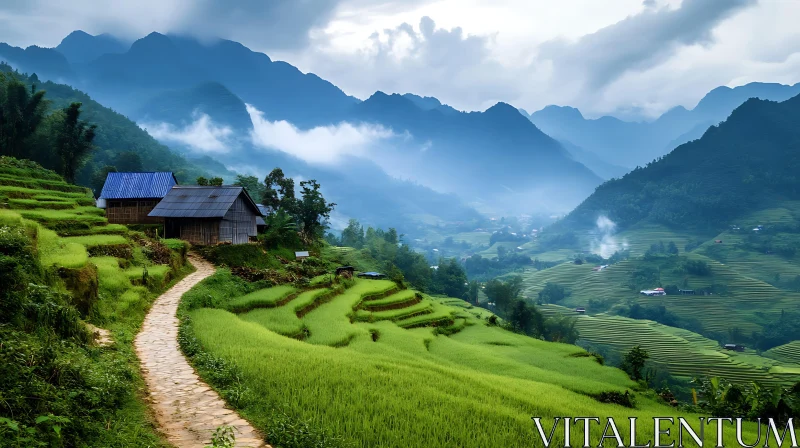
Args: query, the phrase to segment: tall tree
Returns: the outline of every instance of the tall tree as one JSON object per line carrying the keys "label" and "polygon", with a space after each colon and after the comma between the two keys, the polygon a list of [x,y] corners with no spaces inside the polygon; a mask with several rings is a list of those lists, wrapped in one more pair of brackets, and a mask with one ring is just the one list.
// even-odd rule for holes
{"label": "tall tree", "polygon": [[37,91],[34,84],[30,89],[22,82],[10,75],[0,73],[0,154],[16,157],[25,157],[25,144],[28,138],[32,136],[44,118],[48,103],[45,98],[45,91]]}
{"label": "tall tree", "polygon": [[81,102],[73,102],[68,107],[63,110],[64,116],[63,122],[57,136],[56,145],[56,150],[62,162],[62,173],[66,181],[74,183],[76,173],[78,169],[92,150],[96,129],[96,125],[91,125],[80,119],[81,108]]}
{"label": "tall tree", "polygon": [[295,213],[297,205],[294,188],[294,179],[286,177],[280,168],[275,168],[265,177],[262,203],[272,211],[282,209],[288,213],[293,214]]}
{"label": "tall tree", "polygon": [[296,217],[300,225],[301,236],[307,244],[322,236],[327,226],[330,215],[336,205],[335,203],[327,203],[320,190],[320,184],[315,180],[308,180],[300,183],[302,197],[297,203]]}
{"label": "tall tree", "polygon": [[262,203],[264,195],[265,188],[264,184],[260,183],[256,176],[241,175],[237,175],[236,180],[233,185],[243,187],[256,203]]}
{"label": "tall tree", "polygon": [[364,230],[360,223],[355,219],[350,219],[348,225],[341,233],[341,246],[350,247],[361,249],[364,245]]}

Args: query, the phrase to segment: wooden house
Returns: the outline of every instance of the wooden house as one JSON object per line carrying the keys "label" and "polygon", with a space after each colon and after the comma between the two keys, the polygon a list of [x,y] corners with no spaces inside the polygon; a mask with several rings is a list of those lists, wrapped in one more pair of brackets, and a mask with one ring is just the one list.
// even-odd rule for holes
{"label": "wooden house", "polygon": [[262,215],[256,205],[244,188],[236,186],[174,186],[150,213],[149,216],[163,218],[165,222],[165,237],[182,239],[194,244],[204,245],[221,243],[244,244],[257,235],[256,218]]}
{"label": "wooden house", "polygon": [[163,218],[148,215],[177,182],[172,172],[109,172],[98,200],[98,206],[105,208],[107,217],[109,223],[124,224],[160,224],[164,222]]}

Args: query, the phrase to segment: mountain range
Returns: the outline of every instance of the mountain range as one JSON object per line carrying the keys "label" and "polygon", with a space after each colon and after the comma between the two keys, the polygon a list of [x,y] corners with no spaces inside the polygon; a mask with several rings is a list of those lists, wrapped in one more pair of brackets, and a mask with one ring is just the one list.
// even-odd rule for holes
{"label": "mountain range", "polygon": [[[578,109],[564,106],[548,106],[531,114],[520,111],[544,132],[568,145],[572,145],[598,156],[601,161],[629,170],[647,163],[667,153],[681,144],[699,138],[710,127],[726,119],[734,109],[750,98],[757,98],[775,101],[783,101],[800,93],[800,83],[791,86],[771,83],[752,83],[733,88],[725,87],[716,88],[703,97],[694,109],[689,110],[681,106],[672,108],[652,122],[628,122],[609,116],[592,119],[586,119]],[[592,161],[586,161],[587,165],[594,168]]]}
{"label": "mountain range", "polygon": [[681,229],[693,229],[714,234],[749,213],[800,199],[800,191],[797,173],[800,168],[800,95],[781,102],[751,98],[735,109],[725,121],[708,129],[700,138],[681,145],[665,156],[632,171],[621,178],[608,181],[558,224],[562,227],[579,228],[592,228],[599,216],[606,216],[624,229],[643,222],[660,224]]}
{"label": "mountain range", "polygon": [[[362,102],[322,78],[228,40],[201,42],[189,37],[152,33],[129,44],[108,34],[93,36],[76,30],[53,49],[34,47],[23,49],[0,44],[0,57],[20,70],[69,83],[89,92],[93,98],[141,123],[170,125],[176,129],[186,128],[204,114],[216,125],[229,128],[238,138],[220,155],[211,154],[230,168],[234,163],[250,165],[260,172],[289,160],[299,169],[311,169],[308,162],[246,143],[254,128],[247,105],[255,107],[269,122],[287,121],[299,132],[346,123],[372,126],[394,136],[372,145],[366,153],[348,157],[347,162],[327,167],[315,166],[313,170],[341,174],[348,163],[353,176],[376,180],[374,169],[387,173],[377,176],[387,182],[393,177],[452,195],[484,212],[502,214],[526,213],[531,211],[565,213],[581,202],[605,179],[622,177],[629,169],[644,165],[683,143],[700,137],[707,129],[725,119],[735,107],[751,97],[782,101],[800,92],[800,85],[751,83],[737,88],[720,87],[708,93],[693,110],[675,107],[652,122],[629,122],[608,116],[589,120],[573,107],[549,106],[531,114],[501,102],[482,112],[462,112],[434,98],[407,93],[402,95],[377,92]],[[192,146],[165,142],[180,152],[192,153]]]}

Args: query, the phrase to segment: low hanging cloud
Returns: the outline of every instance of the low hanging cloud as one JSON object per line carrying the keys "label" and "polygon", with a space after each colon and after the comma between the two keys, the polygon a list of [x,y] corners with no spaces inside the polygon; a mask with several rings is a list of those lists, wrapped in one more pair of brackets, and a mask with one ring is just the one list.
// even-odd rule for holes
{"label": "low hanging cloud", "polygon": [[628,244],[626,239],[621,240],[615,236],[616,228],[616,224],[606,216],[598,216],[596,223],[596,232],[597,236],[591,241],[590,246],[591,252],[604,258],[609,258],[616,252],[628,249]]}
{"label": "low hanging cloud", "polygon": [[194,113],[192,117],[194,121],[184,127],[180,127],[166,123],[140,123],[140,126],[156,139],[165,143],[171,143],[185,146],[193,150],[206,153],[217,154],[226,153],[231,149],[234,132],[230,127],[215,124],[207,114]]}
{"label": "low hanging cloud", "polygon": [[278,150],[292,155],[310,163],[330,164],[338,162],[343,156],[369,156],[371,150],[375,151],[377,145],[399,136],[391,130],[378,125],[361,124],[357,125],[345,122],[336,125],[317,127],[307,130],[300,130],[292,124],[286,121],[271,121],[265,118],[262,112],[248,104],[247,109],[254,127],[250,136],[251,142],[258,147]]}

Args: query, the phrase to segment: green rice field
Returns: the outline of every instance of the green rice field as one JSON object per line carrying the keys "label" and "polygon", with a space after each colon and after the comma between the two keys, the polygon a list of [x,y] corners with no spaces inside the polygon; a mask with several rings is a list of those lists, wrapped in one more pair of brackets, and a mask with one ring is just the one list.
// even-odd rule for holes
{"label": "green rice field", "polygon": [[[719,376],[733,382],[748,383],[755,381],[766,385],[791,384],[800,381],[800,374],[791,372],[800,366],[792,362],[779,362],[777,357],[768,358],[768,351],[762,357],[752,350],[743,352],[725,351],[717,342],[690,331],[667,326],[654,322],[604,314],[577,316],[574,310],[554,305],[544,305],[539,308],[546,316],[559,315],[576,316],[576,326],[580,333],[581,340],[594,346],[605,346],[619,353],[624,353],[634,346],[639,345],[648,351],[654,364],[677,378],[691,379],[695,377]],[[789,361],[789,357],[782,360]]]}
{"label": "green rice field", "polygon": [[[417,303],[415,291],[399,291],[392,281],[358,280],[308,311],[308,305],[329,292],[326,288],[312,287],[279,306],[232,314],[228,304],[249,296],[281,297],[287,289],[280,286],[223,299],[217,308],[195,308],[188,312],[188,326],[206,352],[236,366],[250,395],[236,405],[243,416],[269,435],[274,419],[275,412],[341,439],[349,447],[424,447],[439,446],[484,447],[490,446],[519,447],[536,446],[531,416],[590,415],[615,416],[622,421],[633,415],[644,418],[677,414],[676,410],[643,393],[618,369],[602,366],[578,346],[546,342],[506,331],[487,322],[491,313],[458,299],[423,296]],[[223,270],[194,288],[217,297],[238,289],[225,284],[230,275]],[[637,397],[635,410],[598,401],[599,393],[627,391]],[[403,319],[402,309],[428,308],[428,312]],[[591,430],[598,438],[603,428]]]}

